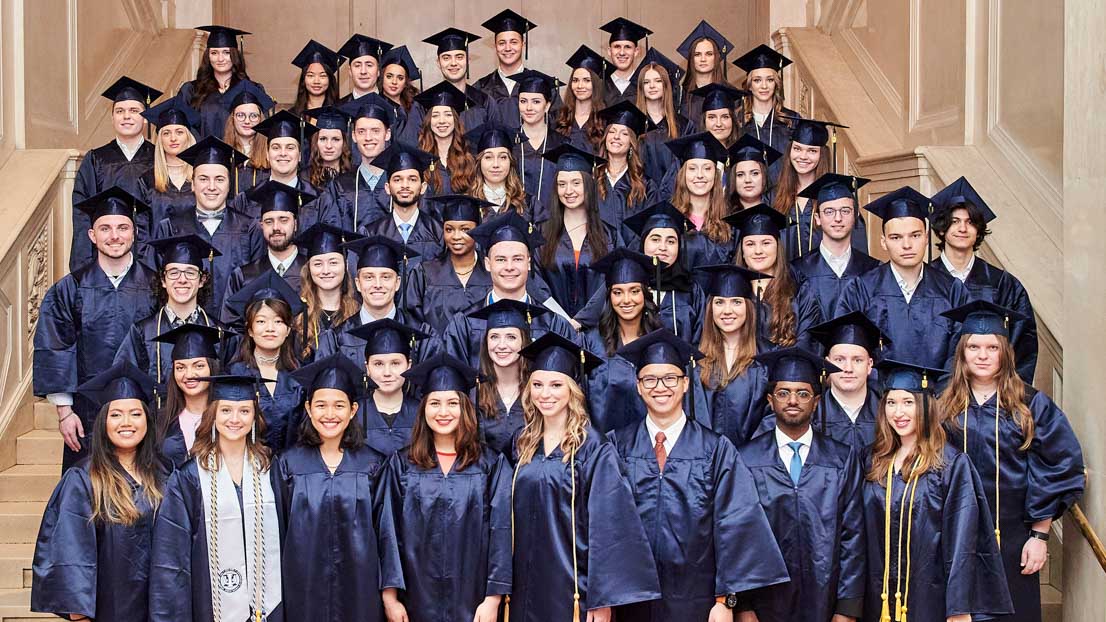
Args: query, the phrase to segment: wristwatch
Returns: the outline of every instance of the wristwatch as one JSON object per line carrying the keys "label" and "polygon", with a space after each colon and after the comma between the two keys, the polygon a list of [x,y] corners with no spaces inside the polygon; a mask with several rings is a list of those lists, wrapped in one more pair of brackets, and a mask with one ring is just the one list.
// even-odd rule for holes
{"label": "wristwatch", "polygon": [[722,596],[715,597],[718,604],[723,604],[728,609],[733,610],[739,603],[737,593],[729,593]]}
{"label": "wristwatch", "polygon": [[1034,530],[1030,530],[1030,538],[1034,538],[1046,542],[1048,542],[1050,538],[1050,533]]}

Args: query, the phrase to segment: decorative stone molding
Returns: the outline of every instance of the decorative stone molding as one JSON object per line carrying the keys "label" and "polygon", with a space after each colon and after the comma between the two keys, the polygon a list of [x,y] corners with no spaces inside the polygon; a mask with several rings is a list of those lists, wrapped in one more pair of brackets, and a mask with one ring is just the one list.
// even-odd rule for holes
{"label": "decorative stone molding", "polygon": [[26,330],[28,338],[32,336],[36,327],[42,301],[51,284],[51,274],[49,256],[50,235],[47,226],[43,225],[33,239],[27,251],[26,261],[27,265],[27,293],[26,297],[27,305],[26,315],[27,321]]}

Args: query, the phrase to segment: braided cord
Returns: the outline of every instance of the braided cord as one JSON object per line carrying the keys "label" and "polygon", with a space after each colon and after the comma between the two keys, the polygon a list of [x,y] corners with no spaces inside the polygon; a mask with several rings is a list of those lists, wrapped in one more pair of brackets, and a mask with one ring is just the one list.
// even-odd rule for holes
{"label": "braided cord", "polygon": [[208,525],[209,571],[211,584],[213,617],[214,622],[221,622],[221,602],[219,586],[218,551],[218,480],[217,476],[218,466],[215,450],[208,455],[208,469],[210,473],[210,520]]}

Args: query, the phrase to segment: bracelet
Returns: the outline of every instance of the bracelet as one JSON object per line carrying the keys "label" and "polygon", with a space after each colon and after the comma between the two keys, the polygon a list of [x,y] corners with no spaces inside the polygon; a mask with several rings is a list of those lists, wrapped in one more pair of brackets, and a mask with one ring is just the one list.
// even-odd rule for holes
{"label": "bracelet", "polygon": [[76,414],[75,411],[71,411],[67,414],[59,418],[58,421],[59,424],[67,419],[72,416]]}
{"label": "bracelet", "polygon": [[1037,539],[1046,542],[1048,542],[1050,538],[1050,534],[1046,532],[1043,532],[1035,530],[1031,530],[1029,534],[1031,538]]}

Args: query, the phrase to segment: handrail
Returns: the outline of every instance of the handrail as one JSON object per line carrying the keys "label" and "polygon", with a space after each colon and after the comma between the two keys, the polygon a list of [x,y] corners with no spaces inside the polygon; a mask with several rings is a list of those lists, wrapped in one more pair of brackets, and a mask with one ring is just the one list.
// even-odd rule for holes
{"label": "handrail", "polygon": [[1079,530],[1087,541],[1104,572],[1106,572],[1106,548],[1078,503],[1071,505],[1069,512]]}

